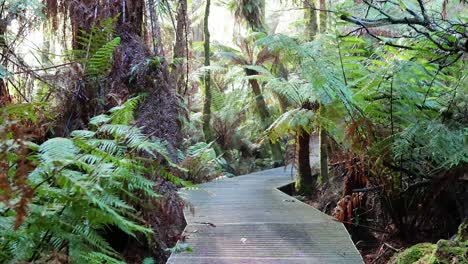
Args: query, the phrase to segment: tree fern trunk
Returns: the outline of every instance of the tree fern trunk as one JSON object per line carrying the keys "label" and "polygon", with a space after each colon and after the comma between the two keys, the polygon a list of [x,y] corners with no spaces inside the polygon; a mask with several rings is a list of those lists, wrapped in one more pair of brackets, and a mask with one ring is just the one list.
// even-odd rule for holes
{"label": "tree fern trunk", "polygon": [[[249,83],[251,87],[255,97],[257,110],[260,116],[262,123],[262,127],[266,129],[270,124],[270,115],[263,96],[258,81],[255,79],[249,79]],[[272,154],[273,161],[275,162],[275,165],[279,166],[283,164],[283,158],[280,144],[278,142],[274,143],[270,141],[269,143]],[[259,74],[256,70],[247,69],[246,72],[247,76],[254,76]]]}
{"label": "tree fern trunk", "polygon": [[[249,82],[255,97],[257,109],[261,118],[264,127],[266,127],[269,125],[269,121],[270,115],[263,96],[259,85],[257,80],[253,79],[250,79]],[[253,72],[255,73],[247,73],[248,76],[253,76],[258,74],[258,72]]]}
{"label": "tree fern trunk", "polygon": [[310,149],[309,151],[310,134],[302,129],[296,133],[296,165],[298,172],[295,186],[298,193],[307,195],[313,193],[315,182],[315,180],[312,175],[310,164]]}
{"label": "tree fern trunk", "polygon": [[[203,129],[205,137],[205,142],[211,142],[213,139],[210,122],[211,120],[211,103],[212,99],[211,88],[211,75],[209,69],[204,76],[204,90],[203,115]],[[210,39],[209,24],[210,0],[207,0],[206,3],[204,21],[204,66],[210,66]]]}
{"label": "tree fern trunk", "polygon": [[326,130],[322,128],[320,128],[319,142],[320,148],[320,173],[321,183],[323,184],[328,182],[329,181],[328,162],[328,139]]}

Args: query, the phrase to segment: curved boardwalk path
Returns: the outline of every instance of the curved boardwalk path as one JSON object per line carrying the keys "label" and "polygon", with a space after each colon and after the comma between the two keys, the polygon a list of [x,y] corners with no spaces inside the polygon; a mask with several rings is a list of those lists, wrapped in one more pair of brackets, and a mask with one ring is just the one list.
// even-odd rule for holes
{"label": "curved boardwalk path", "polygon": [[187,226],[185,230],[186,242],[193,248],[193,252],[185,252],[172,255],[167,263],[174,264],[233,264],[248,263],[271,264],[316,264],[340,263],[345,264],[363,263],[361,256],[353,244],[344,226],[330,217],[290,196],[276,189],[292,182],[290,170],[285,171],[283,167],[242,176],[214,181],[200,185],[200,190],[186,191],[182,194],[187,196],[196,208],[194,216],[190,211],[186,211]]}

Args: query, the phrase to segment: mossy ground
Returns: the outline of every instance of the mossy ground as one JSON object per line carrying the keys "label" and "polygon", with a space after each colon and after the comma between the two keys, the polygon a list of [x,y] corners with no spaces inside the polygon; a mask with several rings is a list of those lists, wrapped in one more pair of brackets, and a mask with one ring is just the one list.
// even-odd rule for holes
{"label": "mossy ground", "polygon": [[417,244],[407,249],[393,258],[393,260],[389,263],[396,264],[463,264],[468,263],[468,243],[467,236],[468,224],[462,224],[457,235],[454,240],[440,240],[435,244],[425,243]]}
{"label": "mossy ground", "polygon": [[[432,254],[436,247],[434,244],[428,243],[422,243],[413,246],[407,249],[401,253],[396,256],[393,261],[390,262],[393,264],[410,264],[415,263],[422,259],[424,256]],[[423,261],[421,264],[424,263]]]}

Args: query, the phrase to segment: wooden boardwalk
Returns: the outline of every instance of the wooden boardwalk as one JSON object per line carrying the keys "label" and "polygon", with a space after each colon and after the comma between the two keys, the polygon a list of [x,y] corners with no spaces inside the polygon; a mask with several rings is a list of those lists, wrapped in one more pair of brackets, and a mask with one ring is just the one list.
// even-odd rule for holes
{"label": "wooden boardwalk", "polygon": [[352,242],[346,229],[341,223],[334,221],[331,217],[304,203],[279,191],[277,187],[283,186],[292,182],[291,173],[283,168],[277,168],[237,177],[218,180],[200,185],[201,190],[192,190],[181,193],[192,202],[195,208],[195,215],[186,210],[187,226],[185,230],[186,241],[192,248],[194,252],[185,252],[172,255],[167,263],[172,264],[233,264],[248,263],[271,264],[325,264],[339,263],[346,264],[363,263],[362,258]]}

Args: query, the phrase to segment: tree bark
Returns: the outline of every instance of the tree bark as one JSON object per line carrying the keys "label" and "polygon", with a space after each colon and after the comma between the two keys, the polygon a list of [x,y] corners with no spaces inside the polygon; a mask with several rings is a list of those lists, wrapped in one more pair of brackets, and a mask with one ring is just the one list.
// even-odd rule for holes
{"label": "tree bark", "polygon": [[[132,25],[122,25],[122,28],[117,29],[122,40],[120,58],[113,59],[116,63],[131,58],[130,65],[125,71],[130,71],[134,65],[140,65],[155,55],[160,58],[159,63],[151,63],[146,67],[142,68],[137,75],[136,82],[137,86],[143,87],[148,97],[139,109],[137,122],[139,126],[143,127],[146,134],[155,136],[164,139],[170,143],[171,147],[179,147],[181,142],[181,127],[179,119],[179,101],[176,95],[175,83],[170,78],[167,62],[164,57],[164,50],[161,38],[161,28],[157,13],[152,16],[152,32],[156,37],[157,41],[155,49],[156,54],[151,54],[149,48],[145,46],[141,38],[142,32],[142,19],[134,18],[130,21]],[[133,1],[127,0],[128,10],[134,10],[134,13],[138,13],[144,4],[144,0]],[[132,75],[127,73],[125,78],[127,83],[131,89],[137,88],[127,77]],[[150,12],[155,12],[154,7],[154,0],[148,0]],[[126,66],[117,64],[116,66],[121,68]],[[143,11],[141,15],[143,18]]]}
{"label": "tree bark", "polygon": [[[213,137],[211,129],[211,103],[212,99],[211,88],[211,74],[210,70],[207,70],[204,75],[204,96],[202,118],[203,116],[203,129],[205,137],[205,141],[209,142],[213,141]],[[209,22],[210,4],[211,0],[206,0],[205,14],[204,19],[204,66],[209,68],[210,64],[210,41]]]}
{"label": "tree bark", "polygon": [[310,134],[306,131],[302,129],[296,132],[296,166],[298,171],[295,186],[297,193],[308,195],[313,193],[314,187],[316,181],[312,174],[310,166],[310,152],[309,148],[310,140]]}
{"label": "tree bark", "polygon": [[310,41],[311,40],[315,37],[318,29],[317,20],[317,14],[315,4],[315,0],[303,0],[304,10],[305,27],[306,35]]}
{"label": "tree bark", "polygon": [[176,85],[178,94],[183,95],[185,94],[188,88],[188,73],[189,69],[188,62],[188,27],[187,4],[187,0],[178,0],[176,23],[177,21],[176,35],[176,39],[173,56],[174,60],[175,69],[173,71],[173,80]]}

